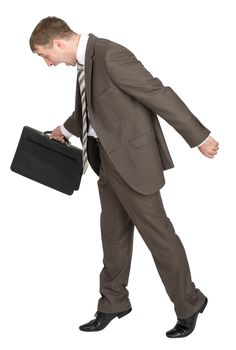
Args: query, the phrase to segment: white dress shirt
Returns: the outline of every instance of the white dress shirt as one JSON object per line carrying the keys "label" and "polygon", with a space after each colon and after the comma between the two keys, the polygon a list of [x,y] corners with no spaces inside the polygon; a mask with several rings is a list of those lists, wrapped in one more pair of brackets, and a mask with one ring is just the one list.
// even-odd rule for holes
{"label": "white dress shirt", "polygon": [[[87,34],[82,33],[80,37],[79,44],[77,50],[76,57],[79,64],[85,65],[85,56],[88,38],[89,38],[89,35]],[[64,136],[68,138],[72,136],[74,134],[71,134],[62,124],[61,128],[61,132],[65,135]],[[91,125],[91,121],[89,125],[88,136],[92,136],[96,138],[97,138],[97,136],[94,130]],[[202,145],[206,140],[208,137],[202,142],[202,143],[195,147],[198,147]],[[89,112],[88,114],[88,119],[89,117]]]}

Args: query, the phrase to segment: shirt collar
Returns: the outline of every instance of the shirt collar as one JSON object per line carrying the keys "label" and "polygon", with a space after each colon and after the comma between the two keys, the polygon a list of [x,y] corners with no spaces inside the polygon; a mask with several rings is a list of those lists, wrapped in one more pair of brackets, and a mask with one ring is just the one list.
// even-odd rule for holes
{"label": "shirt collar", "polygon": [[88,34],[81,33],[79,43],[76,54],[76,58],[79,64],[85,65],[85,55],[86,51],[87,43],[89,36]]}

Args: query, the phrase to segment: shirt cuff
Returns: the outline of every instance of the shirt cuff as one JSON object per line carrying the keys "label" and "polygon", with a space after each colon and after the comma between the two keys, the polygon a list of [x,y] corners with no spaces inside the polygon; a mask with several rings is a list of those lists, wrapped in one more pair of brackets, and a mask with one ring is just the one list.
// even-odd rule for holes
{"label": "shirt cuff", "polygon": [[67,138],[69,138],[74,135],[70,133],[64,126],[63,124],[62,126],[60,126],[61,131],[63,135]]}
{"label": "shirt cuff", "polygon": [[209,134],[205,140],[200,144],[197,146],[195,147],[200,147],[204,142],[205,144],[205,142],[209,136],[211,134]]}

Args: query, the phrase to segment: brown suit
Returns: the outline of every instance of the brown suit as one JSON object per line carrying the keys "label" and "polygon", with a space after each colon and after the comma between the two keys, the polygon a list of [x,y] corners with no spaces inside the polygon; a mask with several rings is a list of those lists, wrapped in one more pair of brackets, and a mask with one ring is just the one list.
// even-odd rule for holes
{"label": "brown suit", "polygon": [[[192,113],[170,87],[164,87],[159,79],[153,77],[129,50],[120,45],[108,40],[98,38],[92,34],[90,34],[87,46],[85,62],[85,69],[86,95],[91,123],[111,161],[128,184],[135,190],[144,194],[154,193],[164,185],[163,171],[174,166],[170,155],[156,114],[163,118],[181,134],[191,147],[200,144],[210,133]],[[75,112],[63,125],[73,134],[81,137],[82,127],[80,95],[77,93]]]}
{"label": "brown suit", "polygon": [[[105,312],[118,312],[130,308],[127,287],[132,252],[133,232],[135,224],[150,250],[168,294],[174,303],[177,316],[183,318],[190,316],[203,304],[204,296],[193,284],[183,246],[164,210],[159,191],[165,182],[163,171],[174,166],[169,152],[156,114],[165,119],[186,141],[192,148],[201,143],[210,133],[192,113],[170,87],[164,87],[160,80],[152,76],[128,49],[114,42],[90,34],[86,50],[85,69],[86,96],[91,123],[100,141],[99,145],[92,136],[88,138],[88,156],[90,164],[99,177],[98,184],[102,208],[101,225],[104,253],[104,268],[101,274],[100,291],[102,295],[97,308]],[[81,138],[82,129],[81,106],[79,91],[77,88],[75,111],[63,126],[72,133]]]}

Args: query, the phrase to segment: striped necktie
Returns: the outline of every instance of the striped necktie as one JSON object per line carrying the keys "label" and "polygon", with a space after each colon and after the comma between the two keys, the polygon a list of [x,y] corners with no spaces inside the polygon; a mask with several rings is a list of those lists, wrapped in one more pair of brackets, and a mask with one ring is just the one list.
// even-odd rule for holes
{"label": "striped necktie", "polygon": [[87,139],[88,135],[87,130],[87,107],[85,91],[85,77],[84,66],[79,64],[77,64],[78,74],[78,80],[80,91],[81,98],[82,114],[82,142],[83,156],[82,154],[83,162],[83,173],[84,175],[88,167],[87,147]]}

